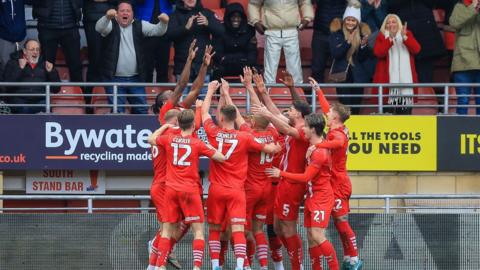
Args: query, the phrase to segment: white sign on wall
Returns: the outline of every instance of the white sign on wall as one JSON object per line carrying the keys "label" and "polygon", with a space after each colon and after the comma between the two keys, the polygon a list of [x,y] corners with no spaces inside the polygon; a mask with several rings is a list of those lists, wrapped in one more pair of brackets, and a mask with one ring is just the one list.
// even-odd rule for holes
{"label": "white sign on wall", "polygon": [[26,177],[26,193],[29,194],[105,194],[105,172],[94,170],[89,171],[83,170],[43,170],[39,171],[28,171]]}

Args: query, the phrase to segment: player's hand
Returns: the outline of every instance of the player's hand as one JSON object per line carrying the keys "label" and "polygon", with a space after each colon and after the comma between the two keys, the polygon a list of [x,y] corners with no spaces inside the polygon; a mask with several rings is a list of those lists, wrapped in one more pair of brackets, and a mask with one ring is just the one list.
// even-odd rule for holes
{"label": "player's hand", "polygon": [[262,93],[266,93],[266,89],[262,75],[261,75],[257,73],[253,75],[253,81],[255,84],[259,93],[264,94]]}
{"label": "player's hand", "polygon": [[18,59],[19,67],[22,69],[24,69],[27,63],[27,60],[23,58],[19,58],[21,59]]}
{"label": "player's hand", "polygon": [[220,92],[222,96],[228,96],[229,94],[229,83],[227,81],[222,78],[221,79],[221,87]]}
{"label": "player's hand", "polygon": [[197,99],[195,102],[195,104],[196,108],[200,108],[203,104],[203,100]]}
{"label": "player's hand", "polygon": [[270,115],[270,113],[266,107],[261,105],[255,104],[254,103],[251,107],[251,110],[253,114],[257,114],[261,115],[265,117]]}
{"label": "player's hand", "polygon": [[253,76],[252,69],[249,67],[247,66],[243,68],[243,75],[244,76],[240,75],[240,79],[242,83],[243,83],[246,88],[251,87],[252,87],[252,82]]}
{"label": "player's hand", "polygon": [[283,76],[283,80],[282,78],[278,79],[288,88],[293,88],[294,86],[294,81],[292,76],[288,71],[284,70],[282,72]]}
{"label": "player's hand", "polygon": [[301,31],[306,28],[309,23],[309,21],[305,19],[302,19],[300,24],[299,24],[297,28],[300,32]]}
{"label": "player's hand", "polygon": [[203,62],[204,65],[209,66],[211,62],[212,57],[215,55],[215,52],[213,52],[213,47],[211,45],[207,45],[205,50]]}
{"label": "player's hand", "polygon": [[114,9],[109,9],[108,11],[107,9],[106,15],[107,19],[111,20],[115,18],[117,15],[117,11]]}
{"label": "player's hand", "polygon": [[264,35],[266,28],[261,22],[258,22],[254,24],[254,26],[256,30],[259,34]]}
{"label": "player's hand", "polygon": [[195,59],[196,53],[198,51],[198,47],[195,47],[196,43],[197,40],[195,38],[191,43],[189,48],[189,52],[188,59],[189,61],[193,61],[194,57]]}
{"label": "player's hand", "polygon": [[193,22],[198,16],[199,15],[192,15],[187,21],[186,25],[185,26],[186,30],[190,30],[192,28]]}
{"label": "player's hand", "polygon": [[208,90],[209,92],[213,92],[213,93],[217,91],[217,90],[220,86],[220,82],[219,84],[218,80],[213,80],[215,81],[211,81],[208,85]]}
{"label": "player's hand", "polygon": [[158,17],[159,21],[165,24],[168,24],[169,20],[169,16],[165,13],[161,13]]}
{"label": "player's hand", "polygon": [[197,18],[197,22],[199,26],[200,25],[208,26],[208,20],[206,16],[204,16],[200,11],[199,14]]}
{"label": "player's hand", "polygon": [[45,67],[47,71],[47,72],[51,72],[53,69],[53,64],[51,62],[47,61],[45,63]]}
{"label": "player's hand", "polygon": [[275,167],[270,167],[272,168],[266,168],[265,171],[266,175],[273,178],[277,178],[280,177],[280,171],[279,169]]}

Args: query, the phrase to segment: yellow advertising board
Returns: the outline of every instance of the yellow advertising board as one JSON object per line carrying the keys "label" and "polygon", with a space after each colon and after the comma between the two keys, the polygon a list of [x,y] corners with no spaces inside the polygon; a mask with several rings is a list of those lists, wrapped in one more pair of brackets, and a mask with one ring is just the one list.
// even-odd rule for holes
{"label": "yellow advertising board", "polygon": [[352,116],[346,123],[350,133],[348,160],[347,164],[348,170],[357,171],[436,171],[437,167],[437,120],[436,116]]}

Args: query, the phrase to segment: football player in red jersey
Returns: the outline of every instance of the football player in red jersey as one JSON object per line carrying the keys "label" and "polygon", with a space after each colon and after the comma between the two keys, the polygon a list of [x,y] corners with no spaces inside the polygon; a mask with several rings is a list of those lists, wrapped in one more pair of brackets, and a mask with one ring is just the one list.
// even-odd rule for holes
{"label": "football player in red jersey", "polygon": [[187,223],[191,223],[192,229],[194,236],[193,245],[194,269],[200,269],[202,262],[204,246],[203,224],[204,216],[201,194],[201,184],[198,172],[199,156],[206,156],[218,162],[225,162],[225,157],[220,152],[211,147],[207,147],[204,142],[193,136],[195,128],[194,121],[195,116],[193,110],[184,110],[178,114],[178,123],[181,131],[180,134],[173,134],[163,135],[156,138],[156,143],[159,148],[163,148],[166,154],[167,173],[166,180],[165,196],[164,200],[169,202],[168,207],[164,207],[163,217],[164,225],[162,232],[162,237],[159,241],[158,257],[156,266],[161,269],[165,269],[166,259],[170,249],[170,239],[174,232],[177,231],[176,225],[183,220]]}
{"label": "football player in red jersey", "polygon": [[[308,183],[308,189],[307,200],[305,201],[304,224],[308,231],[309,251],[313,270],[321,270],[321,258],[325,257],[330,270],[338,270],[339,268],[335,251],[332,244],[327,239],[325,233],[328,226],[329,220],[334,204],[334,197],[330,179],[331,177],[331,161],[330,150],[323,148],[316,148],[313,145],[307,156],[308,165],[304,173],[291,173],[286,171],[282,171],[277,168],[272,168],[266,169],[266,173],[272,177],[283,177],[292,181],[304,183]],[[325,121],[322,114],[312,114],[305,117],[306,124],[303,129],[306,137],[312,145],[318,144],[322,142],[325,125]]]}
{"label": "football player in red jersey", "polygon": [[237,110],[235,106],[231,105],[226,105],[221,108],[217,119],[223,128],[219,128],[213,121],[209,113],[212,96],[220,86],[219,81],[214,81],[209,84],[206,97],[202,107],[202,121],[210,144],[224,154],[226,158],[225,163],[210,162],[210,173],[209,177],[210,183],[207,202],[207,215],[209,226],[209,244],[213,270],[220,269],[219,264],[220,242],[221,224],[227,217],[232,229],[232,236],[234,243],[234,251],[236,259],[236,270],[243,270],[245,255],[246,257],[246,242],[244,232],[244,225],[246,221],[246,204],[244,186],[247,176],[247,156],[249,152],[263,152],[270,154],[279,151],[279,147],[273,144],[264,144],[257,142],[251,134],[234,129]]}
{"label": "football player in red jersey", "polygon": [[348,130],[344,123],[350,118],[350,112],[349,108],[339,103],[334,103],[330,105],[323,94],[323,91],[319,88],[317,83],[313,78],[309,78],[313,90],[316,91],[319,102],[323,112],[327,115],[327,125],[329,130],[325,141],[317,145],[317,147],[327,148],[331,150],[332,160],[332,186],[334,191],[335,203],[332,214],[335,226],[341,239],[343,248],[344,256],[342,265],[342,269],[360,270],[363,266],[363,262],[359,258],[356,242],[356,236],[348,221],[348,214],[350,210],[349,201],[352,191],[352,187],[346,166],[348,149],[349,135]]}
{"label": "football player in red jersey", "polygon": [[[303,158],[309,146],[309,141],[305,138],[303,129],[304,123],[304,117],[310,113],[310,105],[299,98],[295,99],[288,111],[288,118],[282,115],[269,96],[266,92],[259,89],[266,107],[252,106],[252,111],[268,118],[281,134],[285,135],[285,154],[281,164],[283,169],[289,172],[296,173],[301,173],[305,170],[306,160]],[[277,188],[277,195],[274,207],[274,225],[275,233],[280,236],[288,252],[293,270],[298,270],[302,268],[302,262],[303,256],[301,239],[297,232],[297,222],[300,206],[303,201],[306,190],[306,184],[302,183],[293,182],[287,179],[281,178],[280,182]],[[293,87],[289,87],[290,91],[296,92]]]}

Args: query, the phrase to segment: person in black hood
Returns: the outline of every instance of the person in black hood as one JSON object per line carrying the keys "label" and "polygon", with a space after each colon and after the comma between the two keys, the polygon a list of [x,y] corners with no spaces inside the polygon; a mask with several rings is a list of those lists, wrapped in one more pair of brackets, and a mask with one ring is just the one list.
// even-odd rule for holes
{"label": "person in black hood", "polygon": [[225,11],[224,22],[225,34],[221,37],[216,37],[214,40],[214,47],[216,52],[214,60],[215,60],[215,66],[212,79],[217,80],[224,76],[233,76],[243,74],[243,67],[248,66],[255,66],[257,61],[257,43],[255,35],[255,29],[248,24],[247,17],[241,4],[237,3],[228,4]]}
{"label": "person in black hood", "polygon": [[[201,4],[200,0],[176,0],[176,10],[171,14],[167,32],[167,36],[173,41],[175,51],[174,62],[174,75],[178,78],[186,62],[188,55],[188,51],[191,43],[195,38],[198,49],[197,56],[192,64],[192,70],[190,76],[190,81],[197,77],[199,71],[202,63],[205,49],[207,45],[211,44],[211,36],[215,37],[224,35],[224,30],[221,22],[217,19],[212,11],[204,8]],[[208,80],[209,76],[205,78]]]}

